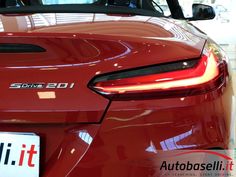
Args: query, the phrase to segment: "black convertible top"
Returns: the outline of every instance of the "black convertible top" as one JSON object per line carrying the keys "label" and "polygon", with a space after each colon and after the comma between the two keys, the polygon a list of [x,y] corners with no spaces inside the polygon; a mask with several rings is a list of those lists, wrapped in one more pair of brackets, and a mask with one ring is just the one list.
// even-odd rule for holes
{"label": "black convertible top", "polygon": [[115,6],[108,6],[92,4],[65,4],[61,5],[42,5],[30,6],[16,7],[4,8],[0,8],[0,14],[11,14],[32,13],[97,13],[114,14],[141,15],[145,16],[164,17],[162,14],[156,11],[134,8]]}

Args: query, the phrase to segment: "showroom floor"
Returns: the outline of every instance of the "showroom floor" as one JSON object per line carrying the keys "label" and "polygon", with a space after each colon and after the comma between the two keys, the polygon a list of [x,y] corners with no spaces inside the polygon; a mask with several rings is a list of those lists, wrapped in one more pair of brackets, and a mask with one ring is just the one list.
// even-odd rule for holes
{"label": "showroom floor", "polygon": [[[234,44],[229,44],[227,45],[221,45],[222,47],[226,52],[229,58],[229,63],[232,70],[232,77],[234,94],[235,95],[236,91],[236,45]],[[236,122],[235,118],[236,112],[234,112],[233,114],[232,112],[232,116],[231,131],[230,147],[234,149],[236,148]],[[236,106],[236,95],[235,97],[234,95],[233,101],[233,106]]]}
{"label": "showroom floor", "polygon": [[226,52],[229,58],[229,62],[233,72],[233,81],[234,93],[236,93],[236,45],[231,44],[229,45],[222,45],[222,47]]}

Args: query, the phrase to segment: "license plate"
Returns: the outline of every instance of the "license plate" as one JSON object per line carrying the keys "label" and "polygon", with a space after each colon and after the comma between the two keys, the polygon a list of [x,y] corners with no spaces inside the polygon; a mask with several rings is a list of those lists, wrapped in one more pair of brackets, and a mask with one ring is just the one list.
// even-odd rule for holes
{"label": "license plate", "polygon": [[1,131],[0,136],[0,177],[39,177],[39,168],[40,146],[40,141],[39,136],[35,135],[36,134],[20,133],[2,133]]}

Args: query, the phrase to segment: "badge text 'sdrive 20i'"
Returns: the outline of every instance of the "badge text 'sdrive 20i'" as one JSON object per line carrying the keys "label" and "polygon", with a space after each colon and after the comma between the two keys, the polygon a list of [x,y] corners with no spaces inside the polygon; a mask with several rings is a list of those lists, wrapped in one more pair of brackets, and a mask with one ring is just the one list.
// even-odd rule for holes
{"label": "badge text 'sdrive 20i'", "polygon": [[75,83],[43,83],[37,82],[39,83],[14,83],[10,84],[10,89],[44,89],[42,88],[49,89],[68,89],[66,88],[72,89],[74,87]]}

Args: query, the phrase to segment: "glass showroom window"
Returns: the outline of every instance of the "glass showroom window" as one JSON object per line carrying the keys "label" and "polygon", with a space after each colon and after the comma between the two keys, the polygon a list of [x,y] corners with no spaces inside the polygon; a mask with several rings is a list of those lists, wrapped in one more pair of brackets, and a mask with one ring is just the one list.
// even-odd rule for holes
{"label": "glass showroom window", "polygon": [[43,4],[49,5],[52,4],[90,4],[96,2],[96,0],[43,0]]}

